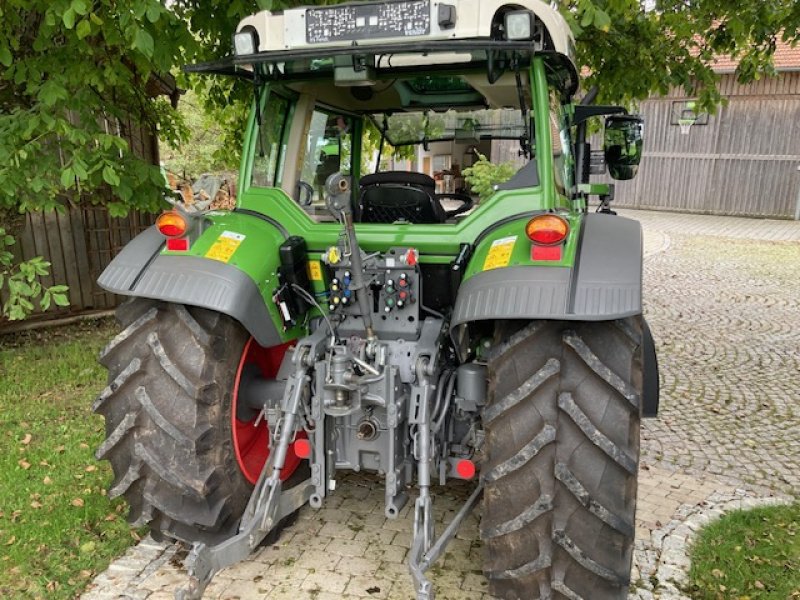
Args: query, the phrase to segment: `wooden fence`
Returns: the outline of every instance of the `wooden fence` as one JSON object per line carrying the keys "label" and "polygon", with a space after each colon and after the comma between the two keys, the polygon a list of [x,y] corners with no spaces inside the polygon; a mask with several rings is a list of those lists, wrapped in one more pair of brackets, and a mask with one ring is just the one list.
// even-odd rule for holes
{"label": "wooden fence", "polygon": [[[112,218],[104,207],[87,206],[71,208],[61,213],[55,212],[27,214],[21,234],[17,234],[16,258],[26,260],[40,255],[51,263],[51,274],[42,280],[45,286],[59,284],[69,286],[70,306],[64,308],[53,306],[46,312],[38,311],[28,319],[33,321],[63,317],[113,308],[118,304],[120,298],[101,289],[95,282],[104,268],[126,243],[154,222],[155,216],[145,213],[132,213],[126,218]],[[0,331],[13,325],[7,322],[0,322]]]}

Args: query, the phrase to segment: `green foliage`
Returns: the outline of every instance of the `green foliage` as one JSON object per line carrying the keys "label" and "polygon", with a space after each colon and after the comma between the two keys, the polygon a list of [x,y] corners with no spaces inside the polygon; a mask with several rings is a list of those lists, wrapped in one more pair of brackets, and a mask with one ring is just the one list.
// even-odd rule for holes
{"label": "green foliage", "polygon": [[43,286],[41,280],[49,274],[50,263],[38,257],[22,262],[16,262],[10,249],[14,246],[15,240],[13,236],[7,234],[4,228],[0,227],[0,294],[4,298],[0,304],[0,317],[4,317],[10,320],[21,320],[35,310],[34,302],[38,302],[41,309],[46,310],[54,303],[59,306],[67,306],[69,302],[67,295],[68,287],[61,285],[56,285],[47,287]]}
{"label": "green foliage", "polygon": [[599,86],[599,102],[630,104],[653,93],[665,94],[671,86],[682,86],[691,94],[696,94],[702,110],[713,111],[722,99],[716,87],[718,77],[711,69],[713,56],[730,55],[739,60],[738,78],[744,84],[774,71],[771,60],[778,40],[797,43],[800,39],[800,3],[790,0],[773,0],[766,2],[732,3],[721,0],[655,0],[653,10],[646,11],[639,0],[559,0],[558,5],[576,36],[579,64],[588,67],[590,74],[583,87]]}
{"label": "green foliage", "polygon": [[166,169],[189,179],[193,179],[206,172],[225,171],[234,171],[238,169],[238,158],[241,151],[240,147],[232,148],[226,145],[231,131],[241,132],[241,123],[231,123],[238,108],[238,113],[246,113],[247,103],[233,104],[213,112],[205,108],[206,94],[189,90],[181,98],[178,110],[188,134],[179,144],[170,145],[162,139],[160,153],[162,162]]}
{"label": "green foliage", "polygon": [[[365,122],[364,133],[362,139],[362,161],[361,174],[364,175],[375,171],[375,166],[374,161],[381,143],[381,134],[378,128],[374,125],[372,121],[368,120]],[[412,159],[415,155],[415,146],[393,146],[384,140],[381,155],[381,162],[380,169],[383,169],[391,157],[403,160],[407,160]]]}
{"label": "green foliage", "polygon": [[493,163],[487,159],[487,157],[479,153],[478,155],[479,159],[470,167],[463,169],[463,175],[467,183],[470,185],[472,192],[478,194],[480,201],[484,201],[494,194],[494,186],[502,183],[508,180],[515,174],[518,169],[512,162],[497,163]]}
{"label": "green foliage", "polygon": [[691,549],[691,567],[687,592],[696,600],[714,600],[733,599],[746,600],[791,599],[800,597],[800,503],[786,506],[765,507],[747,511],[735,511],[724,516],[701,531]]}
{"label": "green foliage", "polygon": [[3,27],[0,31],[0,58],[6,66],[0,74],[0,208],[13,208],[21,211],[50,209],[81,198],[99,202],[102,196],[86,194],[103,187],[110,187],[114,197],[110,205],[117,214],[131,208],[155,210],[160,204],[162,181],[159,168],[138,157],[120,134],[126,129],[157,128],[169,139],[181,139],[180,121],[166,99],[147,92],[156,73],[165,73],[197,51],[197,44],[184,22],[157,0],[5,0],[2,10]]}
{"label": "green foliage", "polygon": [[[197,52],[198,45],[183,21],[158,0],[4,0],[0,9],[0,63],[0,139],[0,212],[15,213],[63,208],[66,203],[107,201],[111,215],[124,215],[131,208],[157,210],[162,200],[163,179],[158,167],[139,157],[124,138],[128,132],[157,129],[168,139],[177,140],[182,136],[180,121],[166,99],[148,92],[158,73],[168,73],[172,67]],[[38,279],[47,274],[48,263],[40,258],[17,266],[9,260],[2,265],[9,297],[2,309],[4,317],[21,319],[33,310],[37,300],[44,309],[52,303],[67,303],[64,286],[44,288]],[[100,189],[110,189],[112,195],[92,193]]]}

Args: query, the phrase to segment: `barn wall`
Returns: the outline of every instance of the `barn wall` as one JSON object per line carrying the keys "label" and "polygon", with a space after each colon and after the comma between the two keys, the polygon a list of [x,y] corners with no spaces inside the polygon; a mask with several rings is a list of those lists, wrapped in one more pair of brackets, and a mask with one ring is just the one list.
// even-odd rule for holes
{"label": "barn wall", "polygon": [[[67,285],[69,289],[70,306],[64,308],[53,305],[47,312],[35,312],[28,320],[59,318],[100,310],[113,308],[119,303],[120,298],[103,290],[95,283],[101,272],[126,243],[154,222],[154,214],[133,213],[123,218],[112,218],[104,207],[74,207],[61,212],[52,211],[26,215],[22,234],[17,236],[17,244],[14,248],[17,259],[26,260],[40,255],[51,263],[50,276],[41,279],[44,286]],[[0,321],[0,331],[10,323]]]}
{"label": "barn wall", "polygon": [[708,125],[693,125],[688,135],[682,135],[678,125],[674,123],[673,102],[684,98],[677,89],[665,97],[653,98],[642,103],[640,112],[645,118],[645,152],[638,176],[631,182],[618,182],[615,205],[621,206],[719,214],[790,218],[794,216],[800,181],[800,73],[784,73],[780,77],[759,81],[749,85],[739,85],[731,74],[723,76],[719,89],[730,101],[709,118]]}

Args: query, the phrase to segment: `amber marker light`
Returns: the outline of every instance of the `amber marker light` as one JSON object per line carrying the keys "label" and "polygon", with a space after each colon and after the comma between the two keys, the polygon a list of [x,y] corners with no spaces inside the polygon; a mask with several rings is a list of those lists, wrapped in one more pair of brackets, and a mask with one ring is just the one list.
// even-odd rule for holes
{"label": "amber marker light", "polygon": [[168,238],[174,238],[184,235],[188,229],[188,225],[184,217],[175,211],[169,211],[161,214],[156,221],[156,227],[161,234]]}
{"label": "amber marker light", "polygon": [[562,243],[566,238],[569,231],[569,226],[566,220],[561,217],[550,214],[543,214],[533,217],[527,224],[525,228],[525,232],[530,241],[538,245],[547,246],[551,246]]}

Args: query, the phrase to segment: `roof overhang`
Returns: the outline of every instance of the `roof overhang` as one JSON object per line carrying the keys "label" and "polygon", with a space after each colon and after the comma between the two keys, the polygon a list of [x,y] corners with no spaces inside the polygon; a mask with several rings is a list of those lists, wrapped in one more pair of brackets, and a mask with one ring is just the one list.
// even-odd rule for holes
{"label": "roof overhang", "polygon": [[[509,55],[516,54],[523,64],[528,63],[533,56],[542,56],[555,83],[569,95],[575,94],[578,86],[578,74],[572,61],[559,52],[536,52],[530,41],[515,42],[477,39],[473,40],[431,40],[415,41],[389,45],[373,43],[355,46],[341,46],[333,48],[304,48],[296,50],[268,51],[242,57],[231,56],[215,61],[185,66],[184,71],[191,73],[222,75],[254,80],[256,73],[268,80],[292,81],[313,78],[313,73],[307,72],[295,77],[282,71],[285,65],[294,61],[309,61],[327,59],[336,56],[361,55],[390,56],[421,56],[427,54],[442,53],[456,57],[466,54],[477,55],[478,59],[467,66],[474,71],[483,67],[489,54],[493,52],[503,52]],[[391,66],[391,61],[377,61],[376,66],[378,77],[387,77],[417,73],[421,70],[418,65]],[[465,67],[465,63],[459,60],[451,65],[438,63],[435,71],[460,73]],[[267,65],[266,69],[259,68],[259,65]],[[321,72],[319,76],[330,76]]]}

